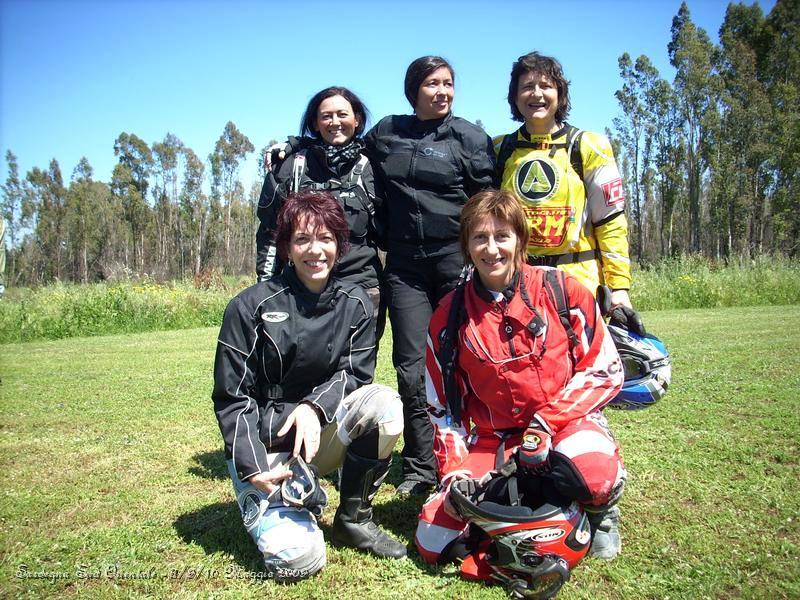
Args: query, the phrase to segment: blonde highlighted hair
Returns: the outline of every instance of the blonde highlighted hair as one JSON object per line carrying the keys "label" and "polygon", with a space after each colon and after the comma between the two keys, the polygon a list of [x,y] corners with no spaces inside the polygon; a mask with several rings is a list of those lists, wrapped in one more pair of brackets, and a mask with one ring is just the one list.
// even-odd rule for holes
{"label": "blonde highlighted hair", "polygon": [[475,226],[488,216],[508,223],[517,236],[517,246],[515,256],[515,267],[519,271],[527,261],[527,247],[529,240],[529,230],[524,211],[518,200],[509,191],[501,190],[487,189],[472,196],[464,206],[461,213],[459,242],[461,251],[466,264],[473,264],[469,252],[469,240]]}

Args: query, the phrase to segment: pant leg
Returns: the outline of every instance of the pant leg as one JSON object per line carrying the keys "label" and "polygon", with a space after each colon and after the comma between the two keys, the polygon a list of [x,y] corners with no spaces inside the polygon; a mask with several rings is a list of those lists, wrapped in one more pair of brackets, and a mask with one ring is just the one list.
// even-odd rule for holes
{"label": "pant leg", "polygon": [[583,503],[590,511],[592,507],[604,507],[616,503],[621,496],[627,474],[620,456],[619,448],[608,426],[605,416],[599,412],[595,412],[571,422],[555,435],[552,441],[553,447],[550,460],[552,468],[551,475],[557,490],[565,496]]}
{"label": "pant leg", "polygon": [[[287,507],[277,500],[277,494],[268,494],[256,488],[247,481],[242,481],[238,477],[232,460],[228,460],[227,464],[245,528],[262,554],[266,570],[277,580],[295,580],[309,577],[323,568],[326,562],[325,545],[322,532],[319,528],[313,515],[304,508]],[[273,469],[288,461],[288,453],[270,453],[268,457],[269,468]]]}
{"label": "pant leg", "polygon": [[[418,525],[415,537],[415,543],[421,555],[426,562],[437,563],[443,551],[447,549],[467,529],[467,523],[460,519],[456,519],[444,510],[443,505],[448,492],[447,488],[437,490],[425,503],[420,511]],[[468,455],[461,468],[471,471],[472,478],[479,478],[489,471],[495,468],[497,463],[497,453],[501,442],[499,438],[493,437],[480,438],[470,446]],[[506,450],[503,461],[510,451]]]}
{"label": "pant leg", "polygon": [[404,419],[404,448],[402,454],[402,469],[404,479],[423,481],[432,484],[436,483],[436,467],[433,452],[433,431],[426,410],[424,371],[424,362],[428,325],[433,309],[431,299],[434,287],[430,273],[430,264],[424,260],[414,260],[389,254],[385,275],[389,300],[389,318],[392,326],[393,346],[393,363],[397,373],[398,389],[403,403]]}
{"label": "pant leg", "polygon": [[389,457],[403,429],[402,406],[399,396],[392,388],[378,384],[371,384],[362,387],[347,395],[335,413],[333,422],[323,430],[319,449],[312,462],[318,466],[321,476],[331,472],[343,465],[346,450],[350,446],[361,457],[383,459]]}

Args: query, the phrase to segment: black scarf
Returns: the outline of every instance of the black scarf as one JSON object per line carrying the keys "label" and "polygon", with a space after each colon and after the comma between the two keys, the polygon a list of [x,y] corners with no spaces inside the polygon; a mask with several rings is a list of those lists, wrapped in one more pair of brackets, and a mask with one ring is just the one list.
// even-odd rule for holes
{"label": "black scarf", "polygon": [[363,148],[363,142],[359,139],[354,138],[349,142],[342,145],[332,145],[325,143],[322,145],[325,151],[328,164],[332,170],[338,172],[341,166],[349,164],[355,161],[360,155]]}

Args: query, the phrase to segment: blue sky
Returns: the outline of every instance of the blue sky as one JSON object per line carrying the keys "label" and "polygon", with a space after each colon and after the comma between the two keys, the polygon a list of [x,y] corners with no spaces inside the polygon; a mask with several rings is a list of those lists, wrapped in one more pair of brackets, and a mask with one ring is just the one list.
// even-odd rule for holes
{"label": "blue sky", "polygon": [[[57,158],[67,181],[81,156],[86,156],[95,170],[95,179],[109,181],[114,164],[113,142],[122,131],[134,133],[152,145],[171,131],[205,160],[229,119],[260,149],[271,139],[296,133],[305,104],[316,91],[330,85],[344,85],[357,93],[371,110],[373,123],[386,114],[411,112],[403,94],[403,78],[408,62],[421,55],[440,54],[452,62],[456,71],[455,113],[470,120],[481,119],[490,135],[505,133],[515,128],[505,99],[511,63],[520,55],[535,49],[559,58],[571,83],[572,111],[569,121],[583,128],[602,131],[619,112],[613,92],[621,86],[616,62],[621,54],[648,55],[664,77],[673,79],[666,48],[680,0],[612,1],[569,0],[549,2],[408,1],[387,3],[350,0],[287,2],[256,1],[202,2],[194,0],[138,1],[0,0],[0,146],[3,155],[2,180],[6,177],[5,151],[10,148],[18,157],[21,177],[34,166],[46,168],[51,158]],[[728,3],[720,0],[689,0],[692,19],[715,40]],[[257,157],[252,153],[241,173],[247,186],[255,177]],[[759,2],[766,13],[774,1]]]}

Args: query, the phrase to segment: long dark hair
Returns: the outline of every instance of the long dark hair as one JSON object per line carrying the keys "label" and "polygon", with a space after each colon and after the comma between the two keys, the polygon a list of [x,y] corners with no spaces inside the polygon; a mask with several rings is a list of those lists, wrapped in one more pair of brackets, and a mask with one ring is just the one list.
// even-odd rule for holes
{"label": "long dark hair", "polygon": [[454,83],[455,81],[455,72],[449,62],[443,58],[438,56],[423,56],[413,61],[407,69],[404,84],[404,89],[405,95],[413,108],[415,108],[420,86],[425,79],[434,71],[442,67],[448,68]]}
{"label": "long dark hair", "polygon": [[569,81],[565,78],[561,64],[555,58],[543,55],[535,51],[519,57],[512,67],[507,99],[511,110],[512,118],[517,121],[523,122],[525,120],[516,105],[520,76],[530,72],[546,76],[555,84],[558,94],[558,105],[554,116],[557,123],[563,123],[568,115],[571,108],[569,93]]}
{"label": "long dark hair", "polygon": [[331,86],[320,91],[312,97],[308,104],[301,121],[300,134],[302,136],[308,135],[319,139],[321,134],[315,129],[317,114],[320,106],[325,99],[338,95],[341,96],[351,104],[354,113],[359,123],[355,130],[354,137],[358,137],[364,132],[369,115],[367,108],[357,95],[348,89],[343,87]]}

